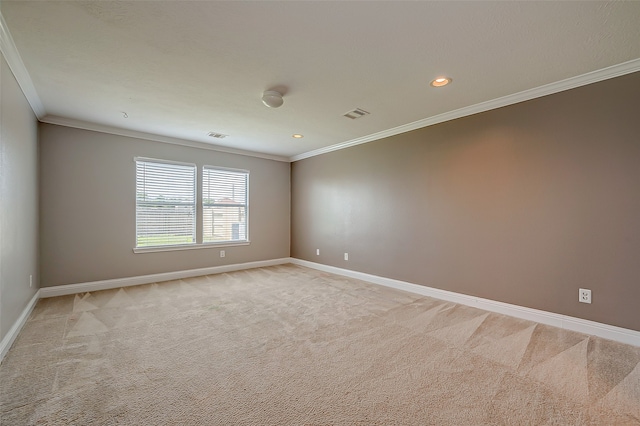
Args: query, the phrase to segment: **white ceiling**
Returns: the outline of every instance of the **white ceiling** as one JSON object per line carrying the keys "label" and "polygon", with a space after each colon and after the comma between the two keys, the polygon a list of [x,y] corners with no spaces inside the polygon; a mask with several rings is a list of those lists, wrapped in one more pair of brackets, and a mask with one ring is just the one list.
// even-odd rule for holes
{"label": "white ceiling", "polygon": [[[78,1],[2,1],[0,9],[44,110],[39,119],[52,122],[68,119],[84,122],[295,159],[308,152],[369,137],[411,123],[634,60],[632,70],[640,69],[640,2],[430,2],[308,1],[302,2]],[[284,105],[278,109],[267,109],[259,100],[264,89],[285,88]],[[453,78],[452,85],[438,89],[428,86],[431,80],[442,74]],[[358,107],[372,113],[357,120],[346,119],[343,114]],[[210,130],[229,135],[223,141],[206,136]],[[304,139],[292,139],[294,133],[304,134]]]}

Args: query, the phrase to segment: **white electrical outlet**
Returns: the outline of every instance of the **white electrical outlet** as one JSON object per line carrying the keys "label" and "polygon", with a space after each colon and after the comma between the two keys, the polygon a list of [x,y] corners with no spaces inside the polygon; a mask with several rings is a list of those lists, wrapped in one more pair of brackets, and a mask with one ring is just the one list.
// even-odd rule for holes
{"label": "white electrical outlet", "polygon": [[344,260],[347,261],[349,260],[349,256],[348,253],[344,253]]}
{"label": "white electrical outlet", "polygon": [[29,277],[29,282],[31,288],[33,284],[33,277],[31,274]]}
{"label": "white electrical outlet", "polygon": [[318,255],[319,257],[320,253],[320,249],[317,249],[316,251],[316,255]]}
{"label": "white electrical outlet", "polygon": [[592,300],[591,294],[591,290],[587,289],[579,289],[579,302],[591,304]]}
{"label": "white electrical outlet", "polygon": [[223,258],[224,258],[226,254],[225,251],[226,250],[221,250],[220,253],[220,257]]}

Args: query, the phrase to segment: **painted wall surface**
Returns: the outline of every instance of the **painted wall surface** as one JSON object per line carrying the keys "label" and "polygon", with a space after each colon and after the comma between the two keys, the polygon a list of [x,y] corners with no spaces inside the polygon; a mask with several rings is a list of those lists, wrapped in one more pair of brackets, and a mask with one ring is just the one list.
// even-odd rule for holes
{"label": "painted wall surface", "polygon": [[[508,303],[549,311],[640,331],[640,86],[640,72],[430,127],[292,163],[292,257]],[[592,305],[578,303],[578,288],[592,289]],[[349,252],[349,261],[343,261],[343,252]]]}
{"label": "painted wall surface", "polygon": [[[40,127],[41,217],[41,270],[43,287],[96,281],[288,257],[290,237],[290,167],[288,163],[169,144],[42,123]],[[135,237],[135,156],[195,163],[200,174],[203,164],[250,170],[249,209],[249,231],[250,245],[224,247],[226,258],[220,258],[219,248],[147,253],[134,253]]]}
{"label": "painted wall surface", "polygon": [[[37,120],[8,65],[2,56],[0,72],[0,341],[4,338],[9,330],[16,322],[38,289],[39,276],[38,269],[38,147]],[[33,284],[30,288],[29,275],[33,275]]]}

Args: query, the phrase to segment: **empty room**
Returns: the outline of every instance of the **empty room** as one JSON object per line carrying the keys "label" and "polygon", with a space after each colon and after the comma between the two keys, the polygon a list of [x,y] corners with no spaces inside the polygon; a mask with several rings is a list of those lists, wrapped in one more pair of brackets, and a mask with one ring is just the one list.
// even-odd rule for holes
{"label": "empty room", "polygon": [[1,1],[0,13],[0,425],[640,425],[640,1],[540,2],[306,1]]}

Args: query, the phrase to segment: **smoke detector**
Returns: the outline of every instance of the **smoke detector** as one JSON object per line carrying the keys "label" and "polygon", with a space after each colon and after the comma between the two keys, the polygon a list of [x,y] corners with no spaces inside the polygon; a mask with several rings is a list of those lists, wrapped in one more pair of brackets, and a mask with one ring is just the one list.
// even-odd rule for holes
{"label": "smoke detector", "polygon": [[277,108],[283,105],[283,97],[281,93],[273,90],[263,92],[262,101],[265,106],[272,108]]}

